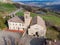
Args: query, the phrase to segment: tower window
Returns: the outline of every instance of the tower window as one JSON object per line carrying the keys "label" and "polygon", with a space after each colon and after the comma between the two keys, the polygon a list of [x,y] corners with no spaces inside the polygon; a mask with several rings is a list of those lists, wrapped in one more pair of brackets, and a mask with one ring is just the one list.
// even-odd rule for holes
{"label": "tower window", "polygon": [[28,16],[25,17],[28,18]]}

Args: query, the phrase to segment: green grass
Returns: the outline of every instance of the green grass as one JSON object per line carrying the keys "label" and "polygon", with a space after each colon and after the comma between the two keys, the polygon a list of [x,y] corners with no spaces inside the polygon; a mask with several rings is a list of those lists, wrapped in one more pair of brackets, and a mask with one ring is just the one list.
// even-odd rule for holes
{"label": "green grass", "polygon": [[[20,12],[16,13],[17,16],[24,16],[24,11],[18,11]],[[37,14],[31,12],[31,17],[37,16]]]}
{"label": "green grass", "polygon": [[58,41],[59,37],[58,36],[59,34],[60,33],[52,28],[48,27],[47,30],[46,37],[53,40],[53,39],[57,39]]}
{"label": "green grass", "polygon": [[24,16],[24,15],[23,11],[19,11],[19,12],[15,14],[18,16]]}
{"label": "green grass", "polygon": [[31,12],[31,17],[37,16],[37,14]]}
{"label": "green grass", "polygon": [[0,14],[7,13],[9,13],[17,9],[13,4],[5,3],[0,3]]}
{"label": "green grass", "polygon": [[5,18],[4,20],[0,14],[0,29],[2,29],[6,27],[5,22]]}
{"label": "green grass", "polygon": [[43,14],[41,17],[46,20],[51,22],[55,25],[60,26],[60,18],[56,16],[52,15],[47,15],[43,16]]}

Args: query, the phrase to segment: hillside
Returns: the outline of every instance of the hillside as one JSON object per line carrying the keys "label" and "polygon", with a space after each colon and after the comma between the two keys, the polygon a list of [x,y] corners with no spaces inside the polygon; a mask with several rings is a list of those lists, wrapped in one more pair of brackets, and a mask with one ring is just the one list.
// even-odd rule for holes
{"label": "hillside", "polygon": [[16,6],[12,5],[14,4],[4,3],[0,3],[0,15],[4,15],[2,16],[7,15],[13,11],[17,9]]}
{"label": "hillside", "polygon": [[2,17],[7,15],[17,9],[15,5],[7,3],[0,3],[0,29],[2,29],[6,27],[6,23],[5,25],[6,22],[9,17],[6,17],[6,19],[3,19]]}

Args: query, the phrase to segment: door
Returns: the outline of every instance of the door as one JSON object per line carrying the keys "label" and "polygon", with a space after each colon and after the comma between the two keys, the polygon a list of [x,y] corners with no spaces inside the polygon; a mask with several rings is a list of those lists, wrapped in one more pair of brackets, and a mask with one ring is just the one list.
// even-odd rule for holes
{"label": "door", "polygon": [[38,38],[39,36],[38,32],[37,31],[36,33],[35,33]]}

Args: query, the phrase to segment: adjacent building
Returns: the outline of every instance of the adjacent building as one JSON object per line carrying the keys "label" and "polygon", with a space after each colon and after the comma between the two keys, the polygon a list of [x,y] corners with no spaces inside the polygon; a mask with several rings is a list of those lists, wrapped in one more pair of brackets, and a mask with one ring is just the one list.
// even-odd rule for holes
{"label": "adjacent building", "polygon": [[18,17],[20,16],[15,16],[12,18],[8,20],[8,25],[10,30],[18,30],[22,31],[29,26],[31,18],[30,16],[30,12],[26,12],[28,11],[24,12],[24,17],[22,16]]}
{"label": "adjacent building", "polygon": [[8,21],[9,29],[12,30],[23,30],[23,28],[24,22],[17,16],[14,17],[9,20]]}
{"label": "adjacent building", "polygon": [[28,30],[28,34],[31,35],[37,36],[35,35],[40,36],[44,36],[46,33],[46,28],[44,20],[39,16],[34,16],[36,17],[32,18],[31,22],[30,27]]}

